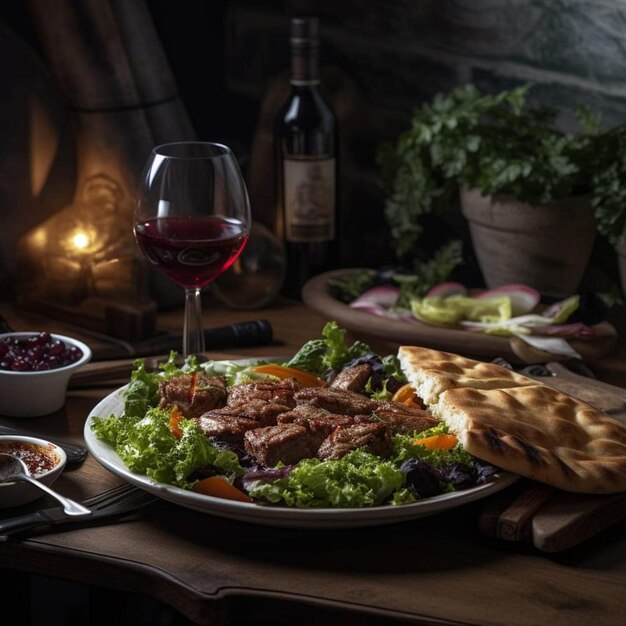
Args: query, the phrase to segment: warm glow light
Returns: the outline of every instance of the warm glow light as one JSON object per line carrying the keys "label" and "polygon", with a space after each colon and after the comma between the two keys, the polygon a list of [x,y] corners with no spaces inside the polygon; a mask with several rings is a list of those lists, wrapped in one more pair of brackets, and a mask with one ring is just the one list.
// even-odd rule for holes
{"label": "warm glow light", "polygon": [[77,232],[72,238],[72,243],[76,249],[81,250],[85,250],[89,246],[90,242],[89,236],[83,232]]}

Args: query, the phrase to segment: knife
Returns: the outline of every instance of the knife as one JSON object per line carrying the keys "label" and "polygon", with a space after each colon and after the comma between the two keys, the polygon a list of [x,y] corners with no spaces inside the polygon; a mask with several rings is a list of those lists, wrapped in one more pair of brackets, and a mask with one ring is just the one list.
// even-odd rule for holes
{"label": "knife", "polygon": [[[270,344],[273,338],[273,331],[270,321],[261,319],[236,323],[226,326],[204,329],[203,334],[207,350],[215,350],[224,348],[260,346]],[[166,334],[138,343],[131,344],[132,350],[129,356],[138,357],[148,356],[173,350],[180,351],[182,347],[183,335],[172,335]]]}
{"label": "knife", "polygon": [[[225,326],[205,329],[203,332],[206,350],[215,350],[224,348],[260,346],[270,344],[273,339],[273,329],[269,320],[260,319],[235,323]],[[80,328],[80,333],[86,336],[90,336],[101,341],[114,344],[125,350],[129,357],[138,358],[174,351],[181,352],[183,339],[182,335],[164,332],[139,342],[131,342],[89,329]]]}
{"label": "knife", "polygon": [[41,435],[14,428],[0,424],[0,434],[15,435],[25,435],[37,437],[47,440],[63,449],[66,454],[68,463],[82,463],[85,459],[87,455],[87,449],[83,446],[60,439],[50,437],[46,435]]}
{"label": "knife", "polygon": [[123,485],[110,489],[82,502],[82,504],[91,510],[91,515],[81,519],[66,514],[61,507],[54,507],[8,518],[0,521],[0,541],[6,541],[9,535],[19,534],[23,537],[37,533],[48,531],[57,526],[80,527],[91,525],[97,520],[119,518],[129,513],[137,511],[157,501],[157,497],[130,484]]}

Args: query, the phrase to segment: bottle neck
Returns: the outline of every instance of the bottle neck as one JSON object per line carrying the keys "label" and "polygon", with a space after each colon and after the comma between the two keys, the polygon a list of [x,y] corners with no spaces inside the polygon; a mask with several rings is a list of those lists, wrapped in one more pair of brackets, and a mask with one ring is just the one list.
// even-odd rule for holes
{"label": "bottle neck", "polygon": [[290,83],[294,86],[308,86],[319,85],[320,81],[319,72],[319,47],[317,41],[308,41],[292,42],[291,49],[291,68]]}

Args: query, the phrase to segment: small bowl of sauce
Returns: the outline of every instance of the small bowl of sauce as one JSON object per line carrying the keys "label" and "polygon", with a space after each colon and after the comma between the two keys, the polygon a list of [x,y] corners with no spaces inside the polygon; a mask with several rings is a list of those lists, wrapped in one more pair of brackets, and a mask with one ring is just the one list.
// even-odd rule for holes
{"label": "small bowl of sauce", "polygon": [[[63,449],[43,439],[27,436],[5,435],[0,437],[0,453],[10,454],[22,460],[25,464],[30,475],[48,486],[52,485],[61,474],[65,466],[67,458]],[[0,483],[0,508],[18,506],[35,500],[45,495],[43,491],[26,482],[20,481]]]}

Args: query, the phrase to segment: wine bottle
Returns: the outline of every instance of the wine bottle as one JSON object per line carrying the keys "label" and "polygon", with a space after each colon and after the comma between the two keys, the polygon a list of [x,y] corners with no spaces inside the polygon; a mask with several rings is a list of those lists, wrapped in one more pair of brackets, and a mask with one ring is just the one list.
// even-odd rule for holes
{"label": "wine bottle", "polygon": [[297,298],[304,283],[311,277],[334,266],[338,258],[338,245],[336,195],[337,161],[337,127],[335,115],[320,91],[319,58],[319,21],[312,17],[298,17],[291,20],[291,93],[276,117],[274,131],[277,161],[277,190],[276,233],[284,242],[287,266],[282,291],[285,295]]}

